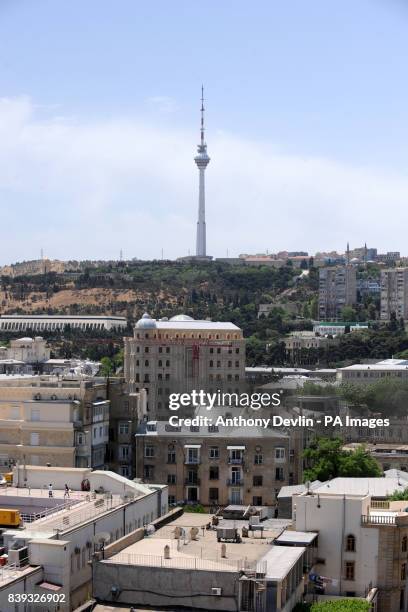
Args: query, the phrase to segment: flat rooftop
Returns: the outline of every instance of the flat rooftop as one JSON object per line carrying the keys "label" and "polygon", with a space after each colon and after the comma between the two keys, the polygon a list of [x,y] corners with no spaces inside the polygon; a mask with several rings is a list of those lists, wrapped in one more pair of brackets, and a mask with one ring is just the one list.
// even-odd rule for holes
{"label": "flat rooftop", "polygon": [[276,543],[287,545],[294,544],[302,544],[305,546],[309,545],[317,538],[318,534],[314,532],[304,532],[296,531],[286,530],[275,539]]}
{"label": "flat rooftop", "polygon": [[[171,523],[159,529],[154,533],[135,543],[130,545],[103,562],[108,563],[165,567],[176,569],[192,569],[212,571],[227,571],[236,572],[246,568],[258,567],[263,558],[273,546],[272,541],[280,532],[265,529],[262,536],[258,533],[251,533],[239,543],[226,542],[226,558],[221,557],[221,551],[222,543],[217,541],[217,528],[207,529],[212,523],[212,514],[203,514],[185,513]],[[220,520],[219,527],[236,527],[241,536],[241,527],[248,521],[226,521]],[[175,539],[175,531],[176,527],[184,528],[184,534],[179,540]],[[164,548],[167,544],[170,550],[170,559],[164,559]],[[190,531],[193,526],[199,529],[197,534],[193,540]]]}

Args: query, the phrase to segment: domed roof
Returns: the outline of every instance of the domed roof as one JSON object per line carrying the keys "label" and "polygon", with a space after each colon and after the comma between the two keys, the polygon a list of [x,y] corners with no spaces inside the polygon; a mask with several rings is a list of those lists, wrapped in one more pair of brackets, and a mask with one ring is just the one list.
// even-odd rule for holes
{"label": "domed roof", "polygon": [[192,321],[195,320],[191,317],[187,315],[183,314],[179,314],[170,318],[171,323],[172,322],[188,321]]}
{"label": "domed roof", "polygon": [[156,321],[153,319],[151,317],[148,313],[144,313],[141,319],[137,320],[136,327],[140,329],[151,329],[156,328]]}
{"label": "domed roof", "polygon": [[25,337],[17,339],[17,342],[23,342],[28,343],[28,342],[32,343],[33,341],[33,339],[29,337]]}

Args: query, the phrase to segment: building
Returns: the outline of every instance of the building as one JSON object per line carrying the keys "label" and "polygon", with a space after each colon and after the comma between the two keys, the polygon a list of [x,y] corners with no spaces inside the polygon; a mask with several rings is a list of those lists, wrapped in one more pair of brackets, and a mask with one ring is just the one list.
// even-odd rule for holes
{"label": "building", "polygon": [[184,513],[146,537],[143,531],[132,534],[115,545],[107,546],[104,551],[104,558],[95,558],[93,566],[93,598],[106,606],[134,606],[141,609],[168,610],[194,610],[264,612],[290,612],[302,599],[305,586],[304,572],[316,534],[297,534],[306,541],[303,546],[272,544],[281,534],[283,528],[269,523],[264,526],[257,522],[258,532],[251,531],[251,520],[234,521],[217,518],[215,526],[212,515],[205,514]]}
{"label": "building", "polygon": [[388,359],[372,364],[357,364],[337,369],[337,381],[341,383],[366,384],[371,384],[384,379],[393,379],[406,380],[408,377],[408,360],[400,359]]}
{"label": "building", "polygon": [[7,332],[19,332],[28,330],[33,331],[64,331],[67,327],[71,329],[76,329],[84,331],[89,330],[104,330],[125,329],[127,326],[127,321],[125,317],[109,316],[82,316],[60,315],[0,315],[0,331]]}
{"label": "building", "polygon": [[343,309],[348,306],[354,306],[357,301],[356,270],[352,265],[328,267],[319,269],[319,318],[322,320],[341,319]]}
{"label": "building", "polygon": [[357,290],[360,297],[368,296],[379,297],[381,293],[381,284],[380,279],[370,277],[365,278],[361,278],[357,280]]}
{"label": "building", "polygon": [[169,415],[168,398],[171,393],[187,393],[193,390],[216,391],[220,389],[232,392],[239,391],[245,382],[245,342],[241,329],[229,322],[215,322],[204,320],[195,320],[184,314],[175,316],[170,319],[153,319],[146,313],[135,325],[133,337],[124,337],[124,363],[125,379],[129,386],[129,391],[138,393],[142,388],[146,389],[147,397],[147,411],[150,418],[167,419]]}
{"label": "building", "polygon": [[[296,458],[290,443],[290,436],[283,431],[260,427],[200,425],[173,427],[167,422],[156,421],[146,423],[142,430],[136,436],[136,475],[143,478],[144,482],[161,482],[169,486],[169,503],[198,503],[209,508],[234,504],[274,506],[280,486],[291,483],[294,477]],[[238,415],[239,411],[235,409],[234,414]],[[253,413],[252,417],[259,414]]]}
{"label": "building", "polygon": [[45,340],[40,336],[36,336],[35,338],[25,337],[13,340],[10,340],[10,344],[9,347],[0,347],[0,359],[11,359],[21,361],[27,364],[38,364],[47,361],[50,357],[50,350]]}
{"label": "building", "polygon": [[196,257],[201,258],[207,258],[206,243],[206,232],[205,209],[205,170],[210,161],[207,151],[207,147],[204,136],[204,98],[203,89],[202,87],[201,108],[201,119],[200,142],[197,148],[197,154],[194,160],[199,170],[199,196],[198,217],[197,226],[196,249]]}
{"label": "building", "polygon": [[[299,331],[290,333],[289,336],[284,339],[286,355],[287,360],[296,364],[305,365],[318,361],[320,354],[329,351],[330,347],[338,343],[338,338],[317,335],[314,331]],[[314,358],[312,353],[316,354]]]}
{"label": "building", "polygon": [[[156,485],[148,486],[133,482],[108,471],[93,471],[86,469],[22,466],[14,468],[13,486],[0,491],[0,507],[20,512],[22,523],[20,528],[2,529],[2,543],[8,556],[8,564],[2,567],[0,585],[0,609],[18,612],[32,612],[36,609],[67,612],[76,609],[90,599],[93,572],[92,559],[107,544],[114,546],[129,534],[155,521],[167,513],[167,488]],[[44,597],[36,604],[15,601],[11,604],[10,595],[28,593]],[[65,483],[70,487],[70,497],[64,497]],[[53,496],[48,498],[48,485],[53,484]],[[46,599],[53,594],[60,597]]]}
{"label": "building", "polygon": [[317,560],[313,572],[320,580],[320,593],[328,596],[365,597],[377,588],[377,612],[396,612],[407,609],[408,514],[405,510],[407,502],[390,502],[385,498],[395,490],[403,490],[397,478],[337,478],[313,490],[301,493],[294,501],[295,522],[296,530],[318,532]]}
{"label": "building", "polygon": [[381,271],[381,305],[380,318],[383,320],[390,320],[393,314],[398,319],[408,319],[408,268],[395,268]]}
{"label": "building", "polygon": [[368,323],[364,322],[338,322],[340,323],[332,322],[316,321],[313,325],[313,329],[314,333],[322,335],[322,336],[327,335],[336,336],[345,334],[347,331],[351,332],[360,331],[368,329]]}
{"label": "building", "polygon": [[5,466],[20,463],[44,466],[48,464],[63,467],[85,467],[104,468],[106,464],[106,454],[109,432],[109,410],[110,402],[107,398],[106,381],[69,378],[65,379],[48,376],[29,376],[0,376],[0,465]]}
{"label": "building", "polygon": [[135,440],[135,434],[146,415],[146,392],[143,388],[139,393],[127,393],[127,384],[122,381],[116,381],[116,384],[109,384],[109,395],[110,405],[108,457],[109,469],[119,474],[128,478],[134,478],[136,475],[135,467],[136,463]]}
{"label": "building", "polygon": [[[380,464],[383,471],[387,472],[390,470],[398,470],[406,473],[406,478],[408,479],[408,444],[401,444],[385,442],[376,442],[374,443],[365,443],[364,448]],[[347,450],[353,451],[362,446],[361,443],[355,442],[345,445],[343,448]]]}

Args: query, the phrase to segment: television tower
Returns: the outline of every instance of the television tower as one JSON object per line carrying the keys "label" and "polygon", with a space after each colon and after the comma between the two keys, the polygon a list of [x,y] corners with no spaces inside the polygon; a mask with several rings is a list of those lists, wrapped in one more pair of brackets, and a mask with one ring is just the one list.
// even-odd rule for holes
{"label": "television tower", "polygon": [[204,89],[202,85],[201,108],[201,118],[200,143],[197,147],[198,154],[194,159],[194,160],[199,170],[199,196],[198,215],[197,228],[196,251],[196,256],[205,258],[207,256],[206,251],[206,233],[205,210],[205,171],[210,159],[207,153],[207,146],[204,137]]}

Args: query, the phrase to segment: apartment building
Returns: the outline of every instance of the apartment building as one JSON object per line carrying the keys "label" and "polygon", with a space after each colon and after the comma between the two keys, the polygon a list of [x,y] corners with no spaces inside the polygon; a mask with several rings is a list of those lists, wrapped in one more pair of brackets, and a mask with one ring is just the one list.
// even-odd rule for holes
{"label": "apartment building", "polygon": [[127,384],[122,380],[117,380],[113,384],[111,380],[109,387],[110,410],[109,421],[109,436],[108,455],[107,459],[110,469],[124,477],[133,478],[136,476],[135,469],[135,434],[146,415],[146,392],[143,388],[139,393],[128,393],[127,388]]}
{"label": "apartment building", "polygon": [[106,466],[105,459],[109,433],[109,403],[105,381],[94,379],[89,380],[48,376],[0,376],[0,465],[7,466],[16,462],[37,465],[70,466],[102,468]]}
{"label": "apartment building", "polygon": [[206,507],[225,506],[229,504],[262,505],[274,506],[280,487],[292,481],[295,470],[296,456],[291,449],[289,435],[284,432],[254,427],[202,426],[188,426],[172,427],[168,422],[152,421],[146,424],[136,436],[136,476],[143,478],[143,482],[160,482],[169,486],[169,503],[199,503]]}
{"label": "apartment building", "polygon": [[338,478],[300,494],[293,501],[296,530],[318,532],[318,550],[314,574],[320,577],[325,595],[349,597],[365,597],[374,589],[378,589],[377,612],[396,612],[407,611],[408,515],[405,502],[388,502],[385,497],[396,489],[402,489],[395,479],[379,478]]}
{"label": "apartment building", "polygon": [[383,320],[390,320],[392,315],[395,315],[397,319],[408,319],[408,268],[397,267],[399,268],[388,269],[381,272],[381,305],[380,318]]}
{"label": "apartment building", "polygon": [[338,343],[338,338],[329,338],[325,336],[320,336],[312,331],[300,331],[296,332],[292,332],[289,336],[284,339],[286,355],[286,358],[294,364],[307,365],[316,361],[310,354],[310,352],[317,351],[328,351],[330,347]]}
{"label": "apartment building", "polygon": [[341,318],[343,308],[347,306],[354,306],[357,301],[357,294],[356,271],[355,267],[347,265],[345,266],[338,266],[321,268],[319,271],[319,318],[322,320],[327,320]]}
{"label": "apartment building", "polygon": [[[215,322],[204,320],[195,320],[186,315],[178,315],[169,319],[154,320],[146,313],[135,325],[133,337],[124,337],[125,362],[124,366],[125,376],[130,392],[139,392],[143,387],[147,394],[146,409],[150,418],[167,419],[169,415],[168,406],[168,398],[171,393],[184,393],[194,390],[202,390],[214,392],[220,389],[231,392],[239,392],[245,382],[245,342],[241,329],[229,322]],[[193,409],[186,409],[190,414]]]}
{"label": "apartment building", "polygon": [[[18,612],[32,612],[39,610],[70,612],[89,601],[92,590],[92,560],[105,545],[114,546],[134,532],[144,531],[144,527],[166,514],[168,510],[167,497],[167,487],[158,485],[149,486],[133,482],[112,472],[85,469],[25,466],[14,467],[13,486],[0,491],[0,508],[19,510],[23,522],[20,527],[3,530],[2,543],[8,554],[8,565],[2,565],[0,588],[0,609]],[[29,593],[43,598],[37,604],[9,599],[10,595]],[[64,498],[64,489],[67,482],[71,490],[69,499]],[[49,498],[47,493],[48,483],[53,483],[53,497]],[[54,600],[45,598],[51,594],[59,594]]]}

